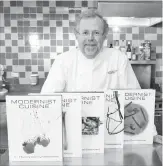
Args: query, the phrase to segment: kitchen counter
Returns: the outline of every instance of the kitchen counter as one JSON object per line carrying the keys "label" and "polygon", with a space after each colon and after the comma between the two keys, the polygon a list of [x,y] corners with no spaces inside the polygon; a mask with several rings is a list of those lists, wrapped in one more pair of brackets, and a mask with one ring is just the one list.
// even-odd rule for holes
{"label": "kitchen counter", "polygon": [[0,102],[6,101],[5,100],[5,96],[8,95],[27,95],[29,93],[40,93],[43,83],[41,82],[40,81],[38,85],[33,85],[21,84],[15,85],[14,90],[9,90],[9,91],[6,95],[0,96]]}
{"label": "kitchen counter", "polygon": [[[161,145],[124,145],[124,149],[105,149],[105,153],[103,154],[84,154],[82,158],[64,158],[63,165],[69,166],[76,165],[88,165],[86,166],[92,165],[105,166],[103,165],[112,166],[162,166],[161,161],[158,156],[157,153],[157,148],[160,147],[162,148]],[[34,165],[60,165],[57,163],[51,163],[45,162],[47,163],[41,162],[34,162],[36,163],[32,164],[29,162],[18,162],[13,164],[9,163],[9,154],[7,149],[6,152],[0,156],[0,164],[4,166],[11,166],[15,164],[18,165],[29,165],[27,166]]]}

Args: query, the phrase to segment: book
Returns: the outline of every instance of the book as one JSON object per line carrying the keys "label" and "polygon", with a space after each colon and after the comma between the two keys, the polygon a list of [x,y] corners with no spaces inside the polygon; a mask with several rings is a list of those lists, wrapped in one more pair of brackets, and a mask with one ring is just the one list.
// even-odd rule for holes
{"label": "book", "polygon": [[90,153],[104,153],[104,93],[100,93],[93,92],[95,93],[81,93],[82,105],[82,150],[83,154]]}
{"label": "book", "polygon": [[124,143],[127,144],[153,144],[153,138],[154,124],[154,120],[155,100],[155,90],[148,89],[144,89],[142,90],[125,90],[125,98],[124,117]]}
{"label": "book", "polygon": [[82,130],[81,115],[81,98],[80,94],[72,93],[62,93],[62,99],[63,117],[63,143],[64,153],[64,157],[82,157],[82,135],[81,128]]}
{"label": "book", "polygon": [[123,148],[124,136],[124,92],[119,90],[109,90],[105,92],[105,148]]}
{"label": "book", "polygon": [[52,96],[48,95],[44,96],[40,95],[32,96],[6,96],[6,106],[7,116],[8,134],[9,156],[10,163],[19,162],[33,162],[37,161],[46,162],[62,162],[63,155],[62,150],[62,121],[61,96]]}

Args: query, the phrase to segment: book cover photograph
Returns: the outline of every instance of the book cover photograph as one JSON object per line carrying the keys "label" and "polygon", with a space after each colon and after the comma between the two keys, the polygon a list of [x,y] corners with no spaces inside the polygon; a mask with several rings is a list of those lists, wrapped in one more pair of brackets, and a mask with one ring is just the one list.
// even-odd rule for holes
{"label": "book cover photograph", "polygon": [[104,153],[104,93],[81,93],[82,107],[82,148],[83,154],[90,153]]}
{"label": "book cover photograph", "polygon": [[50,96],[46,95],[46,96],[37,95],[35,96],[6,96],[6,104],[7,118],[8,132],[9,154],[9,162],[20,161],[62,161],[63,156],[62,151],[62,115],[61,96]]}
{"label": "book cover photograph", "polygon": [[127,144],[152,144],[153,142],[154,121],[155,99],[155,90],[143,89],[145,90],[125,90],[125,98],[124,117],[124,143]]}
{"label": "book cover photograph", "polygon": [[124,92],[119,90],[109,90],[105,92],[105,148],[123,148],[124,132]]}
{"label": "book cover photograph", "polygon": [[63,141],[64,157],[82,157],[82,135],[81,128],[82,130],[81,115],[81,98],[79,94],[71,93],[62,93],[62,101],[63,115],[62,119],[63,127]]}

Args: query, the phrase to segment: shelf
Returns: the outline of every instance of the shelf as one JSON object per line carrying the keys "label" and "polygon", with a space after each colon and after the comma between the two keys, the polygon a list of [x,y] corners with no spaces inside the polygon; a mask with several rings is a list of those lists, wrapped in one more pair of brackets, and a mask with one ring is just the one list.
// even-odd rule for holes
{"label": "shelf", "polygon": [[138,61],[130,61],[131,64],[136,64],[140,65],[138,64],[143,65],[143,64],[146,65],[151,65],[149,64],[153,65],[151,64],[156,64],[156,61],[154,60],[142,60]]}

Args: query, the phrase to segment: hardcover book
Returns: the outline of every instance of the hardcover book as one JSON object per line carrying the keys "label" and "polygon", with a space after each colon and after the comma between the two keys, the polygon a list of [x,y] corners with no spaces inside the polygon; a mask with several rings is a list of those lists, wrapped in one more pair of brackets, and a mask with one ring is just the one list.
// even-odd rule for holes
{"label": "hardcover book", "polygon": [[40,95],[33,96],[6,96],[6,105],[7,117],[8,133],[9,155],[9,161],[14,162],[27,161],[25,162],[44,161],[52,162],[56,161],[61,162],[63,157],[62,150],[62,121],[61,96],[53,96],[48,95],[44,96]]}
{"label": "hardcover book", "polygon": [[124,92],[119,90],[109,90],[105,92],[105,148],[123,148],[124,136]]}
{"label": "hardcover book", "polygon": [[81,98],[79,94],[71,93],[62,93],[62,101],[63,115],[62,119],[63,121],[63,143],[64,153],[64,157],[82,157],[82,135],[81,128],[82,130],[81,115]]}
{"label": "hardcover book", "polygon": [[124,117],[124,143],[127,144],[152,144],[153,142],[154,121],[155,99],[155,90],[148,89],[145,89],[141,90],[125,90],[125,98]]}
{"label": "hardcover book", "polygon": [[104,93],[81,93],[82,105],[82,148],[83,154],[88,153],[104,153]]}

